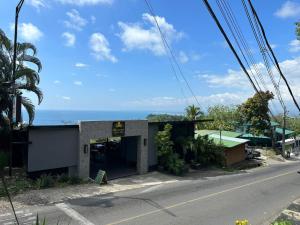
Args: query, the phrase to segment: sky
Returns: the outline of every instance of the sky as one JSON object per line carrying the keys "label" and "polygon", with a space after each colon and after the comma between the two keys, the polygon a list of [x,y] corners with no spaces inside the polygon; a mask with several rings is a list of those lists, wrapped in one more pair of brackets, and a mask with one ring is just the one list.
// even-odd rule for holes
{"label": "sky", "polygon": [[[218,104],[231,105],[240,104],[252,95],[254,91],[201,0],[182,1],[178,0],[148,0],[154,9],[157,21],[172,51],[187,82],[181,77],[177,68],[175,68],[178,79],[172,69],[169,55],[164,47],[154,19],[144,0],[25,0],[19,19],[19,41],[33,43],[38,49],[37,57],[42,61],[43,68],[40,74],[41,80],[39,85],[44,94],[44,100],[36,109],[75,110],[141,110],[182,111],[189,104],[199,104],[204,111],[210,106]],[[300,1],[292,0],[264,1],[254,0],[252,1],[265,28],[268,38],[297,99],[300,103],[300,44],[295,35],[295,22],[300,19]],[[240,1],[229,1],[257,65],[262,71],[266,70],[261,56]],[[14,13],[17,0],[1,0],[0,5],[0,27],[11,39],[13,36]],[[293,104],[284,83],[280,81],[280,91],[290,113],[295,115],[297,111]],[[211,0],[212,6],[226,31],[229,32],[215,1]],[[283,112],[276,98],[272,107],[275,114]],[[267,86],[272,91],[272,84],[270,78],[262,72]],[[275,82],[279,82],[278,72],[273,68]],[[36,103],[35,95],[27,94]]]}

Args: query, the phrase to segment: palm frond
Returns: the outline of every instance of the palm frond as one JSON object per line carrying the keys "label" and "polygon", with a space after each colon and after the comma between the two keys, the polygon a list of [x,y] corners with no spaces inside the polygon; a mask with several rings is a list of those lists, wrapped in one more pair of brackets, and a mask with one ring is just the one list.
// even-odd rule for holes
{"label": "palm frond", "polygon": [[6,35],[2,29],[0,29],[0,48],[2,48],[2,44],[7,50],[11,50],[12,48],[12,43]]}
{"label": "palm frond", "polygon": [[40,72],[42,68],[42,66],[41,61],[36,57],[28,55],[26,55],[26,54],[22,56],[22,60],[25,61],[30,62],[34,64],[38,67],[38,72]]}
{"label": "palm frond", "polygon": [[36,55],[37,51],[36,47],[32,44],[30,43],[26,43],[27,42],[23,43],[18,43],[17,50],[19,52],[24,52],[24,53],[28,50],[32,50],[33,54],[33,56]]}
{"label": "palm frond", "polygon": [[21,102],[24,107],[26,110],[28,114],[29,120],[29,124],[31,125],[34,119],[35,113],[35,107],[29,98],[25,97],[22,96],[21,98]]}
{"label": "palm frond", "polygon": [[23,79],[23,78],[27,80],[27,83],[32,84],[38,84],[40,82],[40,78],[38,73],[32,69],[26,67],[22,67],[16,71],[15,78],[16,79]]}
{"label": "palm frond", "polygon": [[28,84],[16,84],[17,89],[21,90],[25,90],[30,91],[35,93],[38,98],[38,104],[40,104],[42,102],[43,98],[43,94],[41,90],[37,86]]}

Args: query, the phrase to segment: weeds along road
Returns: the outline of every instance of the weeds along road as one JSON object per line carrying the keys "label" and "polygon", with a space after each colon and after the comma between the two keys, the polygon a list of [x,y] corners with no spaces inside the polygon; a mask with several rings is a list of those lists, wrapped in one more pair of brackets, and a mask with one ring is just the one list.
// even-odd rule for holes
{"label": "weeds along road", "polygon": [[[77,224],[94,225],[111,224],[133,225],[182,224],[197,225],[202,224],[209,225],[233,225],[236,219],[248,219],[252,225],[263,224],[271,220],[285,207],[292,201],[300,196],[300,176],[297,172],[300,168],[300,162],[294,162],[269,166],[252,170],[248,172],[201,179],[190,177],[185,180],[174,183],[155,186],[110,194],[96,196],[71,200],[51,205],[31,208],[26,214],[38,211],[40,218],[46,217],[48,224],[56,224],[59,218],[60,224]],[[5,217],[0,218],[0,224],[6,225],[13,224]]]}

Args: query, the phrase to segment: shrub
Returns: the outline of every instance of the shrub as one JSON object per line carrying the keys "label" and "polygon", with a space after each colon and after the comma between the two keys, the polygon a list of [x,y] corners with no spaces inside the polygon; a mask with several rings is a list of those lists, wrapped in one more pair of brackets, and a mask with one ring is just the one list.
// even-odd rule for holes
{"label": "shrub", "polygon": [[72,176],[68,178],[70,179],[69,180],[68,183],[73,185],[76,184],[80,184],[82,180],[78,177],[76,176]]}
{"label": "shrub", "polygon": [[158,156],[158,164],[164,168],[164,170],[168,170],[167,171],[176,175],[181,175],[184,173],[185,169],[185,165],[184,160],[180,159],[179,155],[176,153],[174,153],[174,148],[173,150],[174,145],[173,141],[171,139],[171,135],[172,125],[168,124],[166,124],[163,131],[159,131],[156,136],[156,142],[158,150],[157,154]]}
{"label": "shrub", "polygon": [[292,225],[294,224],[290,221],[286,220],[279,220],[274,222],[273,221],[272,225]]}
{"label": "shrub", "polygon": [[167,160],[167,170],[171,173],[177,175],[182,175],[185,171],[185,165],[184,160],[180,159],[178,154],[176,153],[170,154]]}
{"label": "shrub", "polygon": [[57,182],[62,183],[68,183],[70,179],[68,175],[64,173],[65,174],[62,174],[58,176],[57,177]]}
{"label": "shrub", "polygon": [[4,167],[8,166],[9,162],[9,158],[8,153],[1,151],[0,152],[0,170],[1,172],[4,168]]}
{"label": "shrub", "polygon": [[36,185],[38,189],[53,187],[55,183],[53,177],[50,175],[44,174],[40,176],[36,181]]}
{"label": "shrub", "polygon": [[214,165],[223,166],[225,163],[225,157],[224,150],[223,146],[215,144],[212,139],[211,141],[207,136],[203,137],[198,136],[195,140],[194,142],[194,146],[193,150],[195,151],[195,161],[198,162],[203,165]]}

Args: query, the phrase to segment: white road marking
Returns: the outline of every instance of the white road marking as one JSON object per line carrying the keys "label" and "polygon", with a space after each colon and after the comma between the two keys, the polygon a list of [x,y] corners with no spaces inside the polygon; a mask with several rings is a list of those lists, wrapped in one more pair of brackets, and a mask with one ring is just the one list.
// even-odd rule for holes
{"label": "white road marking", "polygon": [[63,203],[60,203],[56,204],[56,206],[57,207],[73,219],[77,221],[81,225],[95,225],[95,224],[91,222],[76,211],[67,205],[68,204]]}
{"label": "white road marking", "polygon": [[217,192],[216,192],[203,196],[189,200],[181,202],[179,202],[175,204],[167,206],[162,209],[159,209],[150,211],[134,216],[126,218],[107,224],[108,225],[114,225],[119,224],[133,220],[139,218],[157,213],[167,209],[170,209],[182,206],[184,206],[191,203],[207,199],[218,196],[219,195],[234,191],[257,184],[265,182],[276,179],[280,177],[281,177],[295,173],[298,170],[293,170],[295,171],[292,171],[280,174],[270,177],[265,178],[260,180],[258,180],[248,183],[238,186],[227,189]]}
{"label": "white road marking", "polygon": [[141,193],[145,193],[150,192],[156,189],[157,189],[163,185],[164,184],[160,184],[160,185],[153,186],[146,189],[140,192]]}

